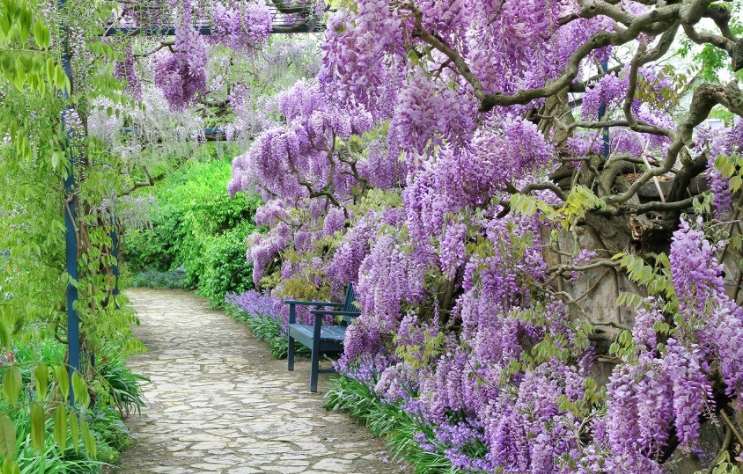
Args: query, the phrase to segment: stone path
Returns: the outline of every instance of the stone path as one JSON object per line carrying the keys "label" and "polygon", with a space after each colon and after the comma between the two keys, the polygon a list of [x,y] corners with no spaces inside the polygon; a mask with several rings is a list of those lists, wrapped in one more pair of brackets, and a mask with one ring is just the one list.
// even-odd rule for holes
{"label": "stone path", "polygon": [[[210,310],[206,301],[186,292],[136,289],[126,293],[143,322],[134,332],[148,347],[149,353],[133,357],[130,364],[135,371],[152,379],[144,388],[147,404],[140,417],[133,416],[127,422],[135,437],[135,446],[124,454],[119,472],[129,474],[154,473],[180,474],[201,473],[239,474],[266,473],[302,473],[306,474],[341,473],[377,474],[400,472],[399,467],[385,463],[382,444],[344,415],[326,411],[322,406],[322,395],[309,393],[309,367],[307,362],[299,362],[294,373],[286,371],[285,362],[272,360],[266,345],[250,336],[246,328],[220,312]],[[327,381],[321,378],[321,389]]]}

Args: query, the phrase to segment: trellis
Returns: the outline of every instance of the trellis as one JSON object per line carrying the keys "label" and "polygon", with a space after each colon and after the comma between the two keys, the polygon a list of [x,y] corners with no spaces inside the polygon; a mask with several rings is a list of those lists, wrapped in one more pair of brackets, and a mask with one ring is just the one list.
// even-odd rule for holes
{"label": "trellis", "polygon": [[[65,221],[66,269],[69,280],[66,292],[68,327],[68,360],[70,377],[81,368],[80,341],[80,319],[75,306],[79,296],[75,283],[78,278],[77,248],[78,244],[75,223],[77,215],[75,194],[76,182],[74,174],[75,158],[71,150],[68,159],[70,170],[64,182],[64,186],[67,196],[65,208]],[[325,29],[320,16],[315,10],[313,4],[297,5],[285,4],[280,0],[274,0],[269,6],[273,20],[271,34],[282,34],[315,33]],[[104,36],[174,36],[176,27],[168,25],[144,27],[118,27],[110,26],[105,29]],[[63,92],[67,100],[73,87],[71,65],[71,57],[69,41],[69,28],[65,25],[61,25],[64,32],[62,66],[69,80],[70,90]],[[209,128],[204,130],[204,136],[214,141],[221,141],[225,139],[224,133],[219,129]],[[112,244],[112,255],[118,263],[119,251],[119,239],[114,227],[111,234]],[[119,292],[119,270],[117,262],[112,267],[112,274],[115,280],[113,294],[115,298]],[[209,24],[198,24],[194,26],[201,36],[210,36],[213,30]],[[58,0],[58,10],[63,10],[68,0]],[[74,405],[74,393],[70,390],[70,401]]]}

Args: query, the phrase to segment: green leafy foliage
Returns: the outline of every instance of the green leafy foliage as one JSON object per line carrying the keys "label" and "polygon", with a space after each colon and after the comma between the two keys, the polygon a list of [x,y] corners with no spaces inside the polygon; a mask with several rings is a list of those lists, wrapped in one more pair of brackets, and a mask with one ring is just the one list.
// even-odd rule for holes
{"label": "green leafy foliage", "polygon": [[[131,310],[116,308],[111,293],[113,288],[110,220],[102,217],[103,202],[122,192],[126,185],[128,164],[110,152],[99,139],[87,134],[87,118],[95,100],[105,99],[114,104],[131,103],[122,94],[121,83],[112,76],[112,46],[78,44],[78,54],[73,55],[70,71],[77,73],[74,89],[60,61],[72,28],[83,42],[90,38],[89,21],[106,21],[87,5],[61,2],[59,12],[49,11],[57,4],[32,0],[3,0],[0,4],[0,77],[3,96],[0,124],[7,139],[1,145],[0,175],[5,178],[0,194],[0,276],[0,338],[2,345],[0,420],[0,459],[3,473],[100,472],[102,464],[97,461],[96,431],[85,422],[92,414],[112,409],[102,401],[103,389],[94,394],[98,377],[87,363],[69,380],[65,346],[56,342],[66,334],[65,287],[71,282],[79,291],[78,311],[81,321],[82,350],[97,354],[105,341],[117,343],[117,356],[141,350],[141,344],[131,336],[129,326],[136,321]],[[65,271],[64,217],[73,194],[78,213],[75,217],[79,274],[74,282]],[[71,194],[61,185],[72,172],[77,180]],[[74,409],[68,404],[72,390],[78,403]],[[78,440],[86,447],[78,451]]]}
{"label": "green leafy foliage", "polygon": [[[132,229],[127,232],[125,242],[125,256],[132,272],[149,273],[149,279],[134,278],[135,284],[144,286],[149,280],[156,286],[172,286],[194,288],[215,306],[222,303],[227,292],[242,292],[252,287],[252,267],[245,262],[245,240],[256,228],[251,220],[260,202],[259,198],[242,194],[231,200],[225,187],[232,174],[229,162],[208,156],[198,157],[187,163],[158,185],[154,191],[158,204],[153,211],[152,226],[144,229]],[[182,267],[185,271],[185,278],[182,284],[167,276],[160,277],[156,272],[167,273]]]}
{"label": "green leafy foliage", "polygon": [[590,188],[580,185],[576,185],[571,190],[564,205],[560,208],[556,210],[552,206],[541,200],[531,196],[523,194],[515,194],[511,197],[510,204],[511,210],[517,214],[531,216],[539,212],[541,217],[547,220],[559,222],[565,228],[571,228],[578,221],[584,218],[587,212],[594,209],[606,209],[606,203],[592,192]]}
{"label": "green leafy foliage", "polygon": [[729,452],[725,450],[719,458],[715,464],[711,469],[707,471],[713,474],[740,474],[740,468],[736,465],[735,461],[731,460]]}
{"label": "green leafy foliage", "polygon": [[729,179],[729,184],[730,190],[734,193],[738,192],[743,184],[743,156],[737,155],[732,156],[719,156],[715,161],[714,165],[716,169],[720,171],[724,178]]}
{"label": "green leafy foliage", "polygon": [[72,389],[78,401],[78,409],[71,409],[66,402],[70,391],[69,375],[63,363],[66,346],[49,339],[31,341],[15,348],[11,366],[0,367],[3,380],[7,379],[13,387],[9,388],[3,383],[3,390],[14,391],[16,382],[20,385],[15,402],[5,396],[0,401],[0,440],[0,461],[9,463],[8,469],[18,468],[23,473],[49,472],[98,473],[103,463],[114,463],[121,451],[130,444],[129,432],[122,422],[122,417],[134,412],[143,404],[140,383],[145,378],[132,374],[118,354],[118,349],[112,346],[108,352],[102,354],[97,377],[88,383],[76,372],[72,379]]}
{"label": "green leafy foliage", "polygon": [[144,398],[141,386],[141,382],[149,380],[147,378],[133,373],[125,364],[123,360],[119,358],[107,359],[99,365],[98,371],[104,382],[103,388],[112,398],[115,406],[126,416],[140,412],[140,408],[144,406]]}

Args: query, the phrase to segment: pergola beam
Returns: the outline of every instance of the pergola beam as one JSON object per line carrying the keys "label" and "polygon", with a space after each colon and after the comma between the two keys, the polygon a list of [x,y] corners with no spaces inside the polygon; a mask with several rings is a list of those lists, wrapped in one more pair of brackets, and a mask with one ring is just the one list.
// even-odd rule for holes
{"label": "pergola beam", "polygon": [[[176,31],[176,26],[162,25],[164,26],[140,27],[113,27],[107,28],[103,35],[104,37],[121,36],[174,36]],[[316,18],[311,19],[311,20],[293,25],[289,24],[286,25],[278,24],[273,27],[270,33],[275,34],[315,33],[323,30],[322,25],[319,24]],[[213,35],[211,26],[207,25],[203,25],[195,27],[201,36],[209,36]]]}

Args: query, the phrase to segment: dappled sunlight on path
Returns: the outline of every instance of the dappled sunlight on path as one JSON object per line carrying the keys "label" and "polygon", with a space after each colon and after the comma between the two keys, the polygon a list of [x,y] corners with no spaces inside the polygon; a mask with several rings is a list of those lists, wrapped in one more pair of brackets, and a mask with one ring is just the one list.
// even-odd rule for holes
{"label": "dappled sunlight on path", "polygon": [[[245,327],[218,311],[210,310],[206,301],[186,292],[136,289],[127,293],[143,324],[134,331],[150,351],[133,358],[130,364],[135,371],[152,379],[144,387],[147,404],[140,417],[134,416],[126,422],[134,432],[135,446],[123,456],[120,472],[129,474],[148,473],[188,474],[193,473],[247,474],[256,473],[351,473],[370,474],[400,472],[399,468],[383,462],[382,444],[344,415],[329,412],[322,408],[322,395],[309,394],[309,365],[305,362],[299,363],[294,373],[287,372],[284,361],[271,360],[269,348],[251,337]],[[321,379],[321,390],[328,380]]]}

